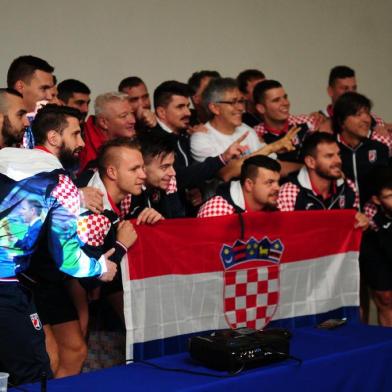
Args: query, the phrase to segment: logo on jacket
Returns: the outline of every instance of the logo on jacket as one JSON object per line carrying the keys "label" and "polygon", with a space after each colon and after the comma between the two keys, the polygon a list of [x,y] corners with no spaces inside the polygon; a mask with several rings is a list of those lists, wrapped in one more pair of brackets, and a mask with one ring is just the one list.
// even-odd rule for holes
{"label": "logo on jacket", "polygon": [[368,158],[370,163],[374,163],[376,161],[377,157],[377,151],[375,150],[369,150],[368,154]]}
{"label": "logo on jacket", "polygon": [[343,195],[342,194],[339,198],[339,205],[340,209],[344,209],[345,207],[345,196]]}
{"label": "logo on jacket", "polygon": [[271,241],[267,236],[258,241],[252,236],[247,242],[237,240],[232,246],[225,244],[221,247],[220,257],[224,267],[224,311],[226,320],[231,328],[239,328],[244,327],[256,329],[264,328],[272,318],[276,311],[279,300],[280,266],[280,261],[285,247],[279,239]]}
{"label": "logo on jacket", "polygon": [[30,318],[34,327],[36,330],[40,330],[42,329],[42,325],[40,321],[39,317],[37,313],[32,313],[34,314],[30,314]]}

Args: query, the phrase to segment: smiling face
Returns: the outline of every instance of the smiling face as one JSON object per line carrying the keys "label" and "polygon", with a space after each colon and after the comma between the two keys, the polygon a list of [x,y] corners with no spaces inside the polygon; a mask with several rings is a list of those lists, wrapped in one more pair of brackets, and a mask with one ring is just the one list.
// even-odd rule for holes
{"label": "smiling face", "polygon": [[309,155],[305,157],[305,164],[308,169],[312,170],[320,177],[324,179],[331,180],[335,180],[341,178],[343,174],[342,171],[342,163],[340,155],[340,150],[337,143],[321,143],[317,145],[317,147],[314,156]]}
{"label": "smiling face", "polygon": [[114,165],[113,163],[114,169],[116,186],[120,192],[124,195],[130,194],[135,195],[140,195],[142,191],[142,186],[144,185],[146,178],[146,174],[144,168],[144,161],[141,152],[138,150],[125,147],[118,147],[115,152],[116,154],[116,159]]}
{"label": "smiling face", "polygon": [[174,151],[166,155],[161,154],[154,157],[150,159],[146,159],[145,167],[147,178],[147,183],[149,186],[161,189],[165,191],[168,189],[171,182],[176,173],[173,166],[175,158]]}
{"label": "smiling face", "polygon": [[219,102],[211,103],[209,105],[209,110],[214,114],[214,119],[229,126],[234,128],[240,126],[242,123],[242,115],[245,109],[245,101],[242,94],[238,88],[233,88],[235,89],[226,90],[222,98]]}
{"label": "smiling face", "polygon": [[359,141],[368,137],[370,126],[371,128],[371,118],[370,113],[368,108],[360,108],[356,114],[347,116],[343,122],[341,129],[341,133],[343,138],[348,139],[355,139]]}
{"label": "smiling face", "polygon": [[29,112],[33,112],[38,101],[46,100],[49,101],[52,99],[53,93],[52,91],[54,83],[53,82],[53,77],[51,73],[45,72],[40,70],[36,70],[33,74],[31,80],[28,82],[18,81],[14,87],[23,95],[23,99],[27,109]]}
{"label": "smiling face", "polygon": [[114,100],[106,104],[105,107],[104,113],[101,113],[97,118],[98,123],[107,133],[109,139],[113,139],[117,137],[130,137],[134,136],[135,132],[135,124],[136,120],[131,106],[127,99],[123,100]]}
{"label": "smiling face", "polygon": [[287,121],[289,117],[290,106],[290,102],[286,93],[283,87],[269,89],[265,92],[263,102],[257,104],[256,109],[263,117],[267,125],[274,127]]}

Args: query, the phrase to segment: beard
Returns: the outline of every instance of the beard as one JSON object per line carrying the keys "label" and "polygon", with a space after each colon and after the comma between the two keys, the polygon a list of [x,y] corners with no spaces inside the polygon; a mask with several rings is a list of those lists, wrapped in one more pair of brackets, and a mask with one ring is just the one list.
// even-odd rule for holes
{"label": "beard", "polygon": [[78,153],[83,149],[80,147],[73,150],[72,150],[65,146],[64,142],[60,149],[59,156],[59,160],[64,168],[68,170],[73,170],[71,171],[78,169],[79,163],[79,157],[77,153]]}
{"label": "beard", "polygon": [[3,126],[1,130],[1,131],[4,147],[10,147],[19,144],[23,141],[24,129],[23,130],[19,132],[12,126],[8,116],[5,115],[4,118]]}
{"label": "beard", "polygon": [[331,171],[328,171],[322,168],[319,167],[315,169],[315,171],[319,177],[320,177],[327,180],[336,180],[341,178],[342,176],[341,166],[340,168],[339,166],[340,171],[339,175],[334,175],[329,172]]}

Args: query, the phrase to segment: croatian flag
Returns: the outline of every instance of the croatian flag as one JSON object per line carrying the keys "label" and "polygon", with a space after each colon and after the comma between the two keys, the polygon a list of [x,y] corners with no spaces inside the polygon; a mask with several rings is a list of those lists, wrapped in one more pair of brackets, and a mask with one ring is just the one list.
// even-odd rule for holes
{"label": "croatian flag", "polygon": [[361,236],[360,230],[354,229],[354,210],[339,211],[314,211],[283,213],[278,212],[237,214],[223,217],[170,220],[163,221],[154,226],[143,225],[137,227],[138,239],[129,252],[122,266],[127,337],[127,358],[142,359],[175,353],[187,350],[187,341],[190,336],[214,330],[245,327],[259,329],[265,328],[267,324],[289,328],[316,324],[332,317],[348,317],[350,321],[358,322],[359,290],[359,276],[358,253]]}

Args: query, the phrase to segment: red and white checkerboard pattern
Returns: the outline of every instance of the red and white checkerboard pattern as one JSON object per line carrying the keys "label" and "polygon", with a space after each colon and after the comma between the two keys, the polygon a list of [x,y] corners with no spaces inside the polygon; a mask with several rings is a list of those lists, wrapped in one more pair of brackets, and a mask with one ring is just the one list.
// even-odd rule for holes
{"label": "red and white checkerboard pattern", "polygon": [[248,269],[225,271],[224,282],[225,280],[224,295],[224,310],[226,319],[231,328],[240,328],[245,327],[255,329],[263,329],[272,318],[276,311],[279,300],[279,264],[275,264],[268,266],[256,267]]}
{"label": "red and white checkerboard pattern", "polygon": [[209,200],[204,204],[203,204],[199,210],[197,217],[203,218],[207,217],[211,217],[229,215],[234,214],[235,211],[233,206],[226,201],[223,197],[219,196],[215,196]]}
{"label": "red and white checkerboard pattern", "polygon": [[176,177],[174,176],[172,177],[171,177],[168,188],[166,191],[166,194],[171,194],[177,192],[177,186]]}
{"label": "red and white checkerboard pattern", "polygon": [[389,150],[389,156],[392,156],[392,137],[391,135],[387,135],[381,134],[376,131],[373,131],[370,138],[372,140],[378,141],[387,146]]}
{"label": "red and white checkerboard pattern", "polygon": [[277,206],[279,211],[283,211],[285,212],[290,211],[294,211],[297,198],[298,195],[300,191],[300,188],[296,185],[292,183],[288,182],[281,186],[279,193],[278,202]]}
{"label": "red and white checkerboard pattern", "polygon": [[80,213],[80,202],[79,193],[77,188],[70,178],[66,175],[60,174],[59,177],[59,182],[57,186],[53,189],[52,194],[63,207],[67,209],[75,215],[78,216]]}
{"label": "red and white checkerboard pattern", "polygon": [[[288,119],[290,129],[292,126],[301,124],[306,123],[308,126],[310,131],[314,131],[316,128],[316,122],[314,117],[307,115],[290,115]],[[264,139],[264,137],[267,132],[267,131],[263,122],[254,127],[254,129],[256,133],[260,139]]]}
{"label": "red and white checkerboard pattern", "polygon": [[124,219],[125,216],[130,212],[131,208],[131,202],[132,196],[133,195],[129,194],[120,202],[120,216],[119,214],[120,219]]}
{"label": "red and white checkerboard pattern", "polygon": [[364,209],[364,213],[367,217],[369,220],[369,225],[372,230],[377,231],[379,230],[379,228],[377,224],[375,222],[373,218],[377,213],[378,210],[376,205],[370,202],[369,202],[365,204]]}
{"label": "red and white checkerboard pattern", "polygon": [[[345,180],[347,186],[351,188],[355,193],[355,199],[354,204],[352,207],[352,208],[357,209],[359,208],[359,204],[360,202],[359,198],[359,194],[356,188],[356,187],[355,183],[351,180],[347,178]],[[346,207],[349,208],[351,207]]]}
{"label": "red and white checkerboard pattern", "polygon": [[111,222],[106,216],[102,215],[91,214],[87,216],[80,216],[78,220],[77,228],[77,232],[80,239],[85,243],[91,246],[99,246],[103,245],[106,236],[111,226]]}

